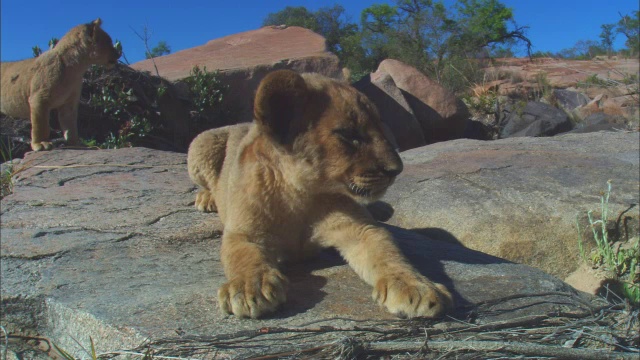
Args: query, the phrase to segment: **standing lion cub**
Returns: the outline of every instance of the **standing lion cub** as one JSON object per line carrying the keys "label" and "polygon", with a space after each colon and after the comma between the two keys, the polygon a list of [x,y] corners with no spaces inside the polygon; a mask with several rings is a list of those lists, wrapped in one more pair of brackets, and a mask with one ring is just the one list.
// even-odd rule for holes
{"label": "standing lion cub", "polygon": [[55,47],[36,58],[13,62],[3,62],[0,69],[1,79],[0,110],[3,114],[18,118],[31,119],[32,128],[31,135],[31,146],[34,151],[47,150],[51,149],[49,121],[50,110],[57,109],[60,126],[64,133],[65,140],[72,145],[78,143],[77,121],[79,100],[81,93],[83,76],[91,64],[107,65],[111,66],[115,65],[120,55],[113,45],[111,37],[101,29],[101,22],[99,18],[91,23],[76,26],[60,39]]}
{"label": "standing lion cub", "polygon": [[282,70],[271,73],[260,83],[254,102],[254,123],[209,130],[196,137],[190,145],[188,156],[188,168],[191,179],[202,188],[196,196],[195,206],[202,211],[218,211],[224,225],[221,252],[221,259],[228,282],[218,290],[218,299],[222,311],[241,317],[257,318],[274,311],[286,300],[287,280],[278,268],[279,262],[300,260],[323,247],[335,247],[362,279],[374,287],[373,298],[392,313],[402,317],[439,316],[452,304],[452,297],[444,286],[431,282],[411,267],[398,250],[390,233],[376,223],[362,205],[380,198],[403,168],[401,160],[385,138],[376,109],[367,98],[348,85],[316,74],[299,75],[292,71]]}

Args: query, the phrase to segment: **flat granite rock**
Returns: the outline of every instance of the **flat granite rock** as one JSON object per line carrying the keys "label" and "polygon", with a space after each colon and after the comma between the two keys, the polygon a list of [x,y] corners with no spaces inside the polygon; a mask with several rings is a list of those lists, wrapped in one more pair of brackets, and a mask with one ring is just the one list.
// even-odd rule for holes
{"label": "flat granite rock", "polygon": [[[193,206],[196,188],[189,180],[186,168],[186,155],[142,148],[129,148],[116,150],[59,150],[27,154],[15,179],[14,192],[2,200],[1,284],[2,302],[2,324],[10,334],[37,334],[48,337],[72,354],[83,354],[77,342],[87,345],[91,335],[100,352],[135,348],[147,341],[172,337],[182,339],[204,336],[223,336],[241,331],[253,334],[280,327],[295,328],[313,325],[352,328],[375,324],[379,328],[403,326],[404,322],[395,319],[377,306],[371,298],[371,288],[358,278],[336,253],[328,250],[309,263],[286,266],[285,272],[291,280],[286,307],[269,318],[261,320],[241,320],[220,313],[215,293],[225,279],[219,259],[221,224],[216,214],[199,213]],[[579,293],[558,279],[532,267],[511,262],[444,241],[434,240],[402,228],[387,225],[410,261],[425,275],[448,286],[453,292],[457,307],[441,322],[451,322],[453,317],[478,324],[524,316],[585,311],[595,299]],[[255,341],[249,346],[210,345],[210,353],[191,354],[198,358],[245,356],[266,349],[272,351],[292,345],[313,346],[320,338],[286,336]],[[323,342],[343,339],[346,334],[335,332],[322,335]]]}
{"label": "flat granite rock", "polygon": [[607,188],[607,181],[611,181],[612,188],[608,206],[610,226],[618,232],[622,238],[632,238],[637,235],[640,221],[639,191],[640,185],[640,133],[623,131],[580,134],[567,134],[551,137],[534,138],[528,137],[483,141],[463,139],[438,143],[406,151],[401,154],[405,168],[382,199],[395,210],[387,223],[416,231],[429,236],[444,231],[450,234],[451,240],[478,251],[536,267],[563,279],[579,266],[578,223],[587,246],[593,244],[587,220],[587,211],[593,210],[594,217],[599,218],[601,195]]}

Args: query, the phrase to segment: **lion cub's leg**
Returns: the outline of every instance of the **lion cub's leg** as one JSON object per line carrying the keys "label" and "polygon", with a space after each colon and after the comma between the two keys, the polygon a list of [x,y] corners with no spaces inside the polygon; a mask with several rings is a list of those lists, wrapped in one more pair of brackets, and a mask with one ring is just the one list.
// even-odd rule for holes
{"label": "lion cub's leg", "polygon": [[214,129],[203,132],[194,139],[190,145],[188,153],[188,172],[193,182],[199,185],[200,189],[196,196],[195,206],[199,211],[208,212],[215,212],[217,209],[213,193],[219,178],[226,153],[226,147],[229,134],[225,129]]}
{"label": "lion cub's leg", "polygon": [[204,212],[217,212],[217,208],[214,197],[210,190],[206,189],[200,189],[196,195],[195,206],[197,210]]}
{"label": "lion cub's leg", "polygon": [[257,318],[275,311],[279,305],[286,301],[286,287],[288,282],[286,278],[277,268],[274,260],[270,259],[262,245],[256,243],[252,243],[246,235],[233,232],[225,229],[222,242],[221,259],[228,281],[218,291],[219,304],[222,311],[243,318]]}
{"label": "lion cub's leg", "polygon": [[373,298],[390,312],[400,317],[436,317],[441,315],[449,308],[453,306],[452,296],[443,285],[432,282],[415,270],[405,259],[395,244],[391,234],[386,230],[365,219],[359,214],[353,217],[341,212],[334,215],[329,215],[318,229],[325,245],[335,247],[361,278],[374,287],[373,292]]}
{"label": "lion cub's leg", "polygon": [[79,99],[76,99],[77,96],[70,97],[77,100],[70,101],[59,108],[58,109],[58,115],[60,126],[63,131],[64,137],[68,145],[77,145],[79,142],[77,122],[78,112],[78,103]]}
{"label": "lion cub's leg", "polygon": [[31,147],[33,151],[49,150],[53,148],[53,144],[49,140],[50,136],[49,117],[49,107],[40,99],[36,97],[30,97],[29,101],[30,105],[30,114],[32,127],[31,136]]}

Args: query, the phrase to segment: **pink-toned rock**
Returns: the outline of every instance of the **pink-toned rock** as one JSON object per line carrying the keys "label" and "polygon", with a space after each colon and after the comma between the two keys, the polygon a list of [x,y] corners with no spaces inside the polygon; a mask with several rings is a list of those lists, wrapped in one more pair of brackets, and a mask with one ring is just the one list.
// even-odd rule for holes
{"label": "pink-toned rock", "polygon": [[[304,28],[294,26],[285,28],[268,26],[258,29],[228,36],[210,41],[203,45],[155,58],[155,63],[161,76],[169,80],[174,81],[188,77],[192,68],[197,65],[201,68],[206,66],[209,71],[217,70],[225,72],[249,69],[266,66],[275,66],[287,64],[302,71],[317,70],[326,72],[331,76],[337,76],[341,72],[337,57],[326,50],[324,37]],[[149,59],[130,65],[137,70],[155,72],[153,62]]]}
{"label": "pink-toned rock", "polygon": [[400,61],[392,59],[387,59],[381,62],[376,72],[371,77],[382,76],[382,72],[390,75],[399,89],[403,91],[406,98],[421,126],[427,143],[462,138],[469,118],[467,106],[452,93],[414,68]]}
{"label": "pink-toned rock", "polygon": [[[192,69],[196,65],[209,71],[219,70],[222,83],[229,85],[229,91],[225,100],[225,105],[232,105],[239,112],[235,115],[239,121],[252,121],[253,96],[259,82],[268,72],[279,69],[290,69],[300,72],[316,72],[330,77],[342,78],[342,71],[337,56],[327,51],[324,37],[309,30],[299,27],[287,27],[269,26],[254,30],[232,35],[210,41],[203,45],[181,51],[154,59],[160,76],[172,81],[180,80],[189,76]],[[154,63],[150,60],[145,60],[131,65],[135,70],[148,71],[155,74]]]}
{"label": "pink-toned rock", "polygon": [[[496,60],[496,65],[487,70],[500,78],[511,77],[513,83],[520,86],[512,86],[505,84],[505,88],[517,88],[521,87],[530,88],[537,85],[535,79],[537,74],[543,74],[550,85],[555,88],[563,88],[574,87],[586,81],[588,77],[595,75],[602,79],[609,79],[620,82],[638,71],[639,59],[630,59],[612,58],[604,61],[598,60],[572,60],[549,58],[538,58],[531,60],[527,58],[503,58]],[[587,94],[591,97],[596,94],[590,94],[586,88]]]}
{"label": "pink-toned rock", "polygon": [[385,73],[374,73],[353,84],[354,87],[366,95],[377,107],[383,122],[388,128],[394,137],[395,143],[401,151],[426,145],[425,138],[422,129],[411,108],[389,74]]}

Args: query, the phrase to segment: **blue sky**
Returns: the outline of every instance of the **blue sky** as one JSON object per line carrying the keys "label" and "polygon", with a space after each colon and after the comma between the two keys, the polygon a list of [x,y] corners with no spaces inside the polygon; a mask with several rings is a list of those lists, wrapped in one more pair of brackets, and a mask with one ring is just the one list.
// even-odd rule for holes
{"label": "blue sky", "polygon": [[[174,52],[203,44],[212,39],[258,28],[269,13],[278,11],[287,6],[304,6],[311,10],[339,3],[343,5],[353,21],[358,21],[361,10],[375,3],[390,2],[382,0],[272,0],[200,1],[190,0],[174,1],[120,0],[94,1],[64,0],[60,1],[44,0],[1,0],[0,5],[0,56],[3,62],[31,57],[33,45],[38,45],[45,50],[51,37],[60,37],[75,25],[88,22],[98,17],[103,19],[103,27],[113,38],[121,41],[128,60],[132,63],[144,59],[144,45],[132,29],[140,33],[146,24],[151,33],[150,45],[154,46],[158,41],[165,40]],[[578,40],[599,40],[600,25],[617,22],[619,18],[618,12],[625,14],[638,9],[638,0],[501,0],[504,4],[513,9],[518,24],[530,26],[528,34],[536,50],[555,52],[573,46]],[[624,44],[624,36],[618,36],[614,47],[619,48]],[[448,5],[454,0],[445,0]]]}

